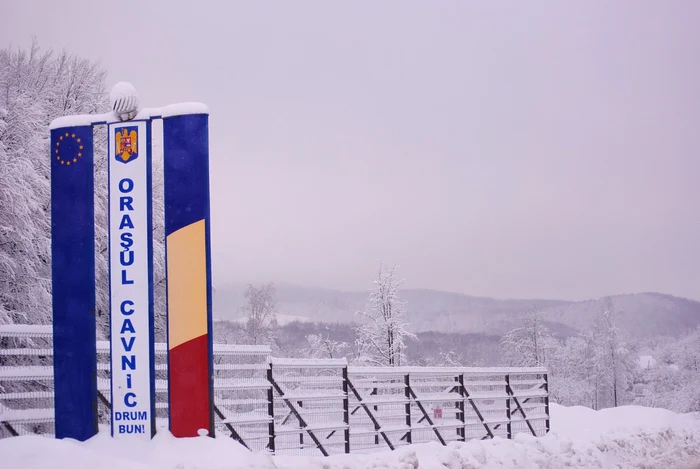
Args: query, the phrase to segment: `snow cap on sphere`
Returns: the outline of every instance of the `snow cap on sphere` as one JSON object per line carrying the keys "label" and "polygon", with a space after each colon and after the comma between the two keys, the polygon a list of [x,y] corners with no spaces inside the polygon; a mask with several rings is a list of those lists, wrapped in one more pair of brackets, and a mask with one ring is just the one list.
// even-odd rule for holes
{"label": "snow cap on sphere", "polygon": [[110,93],[110,106],[120,120],[130,120],[137,116],[139,104],[139,96],[135,88],[131,83],[125,82],[120,82],[115,84]]}

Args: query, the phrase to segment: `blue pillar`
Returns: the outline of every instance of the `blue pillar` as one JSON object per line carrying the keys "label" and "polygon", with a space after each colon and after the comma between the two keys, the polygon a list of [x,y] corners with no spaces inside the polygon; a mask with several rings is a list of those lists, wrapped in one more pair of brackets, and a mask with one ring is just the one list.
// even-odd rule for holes
{"label": "blue pillar", "polygon": [[97,403],[94,235],[93,132],[90,125],[51,129],[51,217],[53,332],[55,400],[55,438],[70,438],[85,441],[98,432]]}

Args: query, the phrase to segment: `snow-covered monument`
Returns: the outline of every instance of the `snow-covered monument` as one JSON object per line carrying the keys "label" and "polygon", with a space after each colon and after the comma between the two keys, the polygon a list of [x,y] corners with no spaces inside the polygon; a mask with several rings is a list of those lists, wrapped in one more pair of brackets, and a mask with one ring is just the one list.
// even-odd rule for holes
{"label": "snow-covered monument", "polygon": [[[9,345],[0,349],[0,437],[32,433],[85,441],[103,430],[116,438],[148,439],[165,428],[179,438],[201,435],[232,437],[250,450],[298,454],[331,454],[384,449],[425,441],[447,442],[497,437],[510,438],[521,431],[538,437],[549,431],[549,392],[546,368],[387,367],[349,366],[345,359],[294,359],[273,357],[270,347],[214,344],[212,339],[208,111],[202,103],[185,103],[156,108],[140,108],[137,91],[128,83],[119,83],[110,95],[112,110],[106,114],[66,116],[51,122],[51,208],[53,325],[0,325],[0,340]],[[108,163],[109,340],[99,340],[96,334],[95,261],[95,183],[92,175],[95,156],[94,128],[100,126],[107,128],[106,152]],[[166,341],[154,340],[152,141],[162,142],[164,197],[164,232],[167,290]]]}

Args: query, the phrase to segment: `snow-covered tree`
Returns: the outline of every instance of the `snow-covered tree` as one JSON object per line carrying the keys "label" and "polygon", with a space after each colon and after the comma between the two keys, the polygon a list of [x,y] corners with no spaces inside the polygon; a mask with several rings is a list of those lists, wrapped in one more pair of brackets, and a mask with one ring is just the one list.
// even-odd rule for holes
{"label": "snow-covered tree", "polygon": [[342,358],[348,356],[349,345],[344,342],[331,339],[327,331],[326,333],[310,334],[306,335],[306,339],[309,344],[309,348],[302,351],[303,355],[310,358]]}
{"label": "snow-covered tree", "polygon": [[[37,49],[33,48],[30,53],[7,50],[0,51],[0,309],[5,311],[6,320],[13,322],[47,323],[50,285],[50,276],[47,268],[50,251],[47,234],[49,229],[47,212],[48,172],[40,171],[42,164],[37,160],[40,156],[48,160],[48,148],[44,146],[40,133],[46,129],[47,105],[45,98],[33,85],[41,76],[40,70],[47,67],[47,58],[39,57]],[[41,155],[43,148],[47,148],[46,152]]]}
{"label": "snow-covered tree", "polygon": [[672,361],[680,368],[700,374],[700,326],[694,330],[688,332],[681,337],[672,347]]}
{"label": "snow-covered tree", "polygon": [[594,390],[588,375],[588,371],[586,367],[587,359],[586,355],[587,349],[586,341],[581,337],[576,336],[567,338],[563,343],[558,343],[557,347],[551,350],[546,365],[549,371],[549,387],[550,397],[554,402],[569,406],[574,405],[593,406]]}
{"label": "snow-covered tree", "polygon": [[465,361],[463,356],[454,350],[451,350],[446,352],[440,351],[437,366],[454,367],[458,367],[463,366]]}
{"label": "snow-covered tree", "polygon": [[616,308],[611,300],[607,299],[604,303],[592,326],[584,335],[587,346],[587,361],[585,365],[595,389],[594,408],[599,409],[612,406],[616,407],[627,402],[631,390],[633,386],[634,375],[638,370],[638,364],[634,349],[617,325],[621,311]]}
{"label": "snow-covered tree", "polygon": [[618,327],[620,311],[608,299],[596,317],[592,326],[578,337],[569,337],[563,342],[557,341],[543,323],[540,314],[536,311],[532,312],[526,320],[524,326],[513,330],[506,334],[499,343],[504,364],[511,366],[546,366],[549,372],[550,394],[553,401],[565,405],[585,405],[597,409],[624,404],[631,401],[633,388],[638,368],[634,348]]}
{"label": "snow-covered tree", "polygon": [[700,411],[700,327],[686,333],[678,339],[671,341],[662,341],[653,352],[653,356],[657,361],[655,366],[648,370],[644,370],[644,376],[639,388],[641,395],[634,403],[638,404],[664,408],[679,412],[695,412]]}
{"label": "snow-covered tree", "polygon": [[506,364],[510,366],[546,366],[551,352],[557,346],[554,337],[542,320],[541,313],[537,310],[533,310],[526,319],[523,326],[512,330],[503,336],[499,344],[502,356]]}
{"label": "snow-covered tree", "polygon": [[[36,40],[28,51],[7,48],[0,51],[0,310],[4,318],[13,322],[47,323],[51,320],[50,197],[49,122],[62,115],[105,113],[108,109],[106,85],[106,72],[100,63],[65,52],[41,51]],[[108,335],[107,210],[107,180],[106,129],[96,127],[94,137],[96,280],[98,333],[105,339]],[[164,256],[162,192],[154,189],[154,278],[156,285],[154,303],[160,318],[159,338],[163,339],[165,299],[164,279],[165,275]],[[154,160],[154,186],[162,167],[162,161]]]}
{"label": "snow-covered tree", "polygon": [[259,287],[248,285],[245,292],[245,297],[244,312],[246,316],[245,332],[247,341],[252,344],[263,344],[272,345],[275,338],[278,326],[277,319],[276,290],[273,284],[269,283]]}
{"label": "snow-covered tree", "polygon": [[417,338],[409,329],[409,325],[406,320],[405,304],[399,299],[399,290],[402,280],[397,280],[395,275],[396,265],[385,272],[381,264],[379,274],[370,293],[367,305],[364,311],[356,313],[360,318],[362,324],[355,329],[358,339],[356,343],[356,362],[364,362],[386,366],[397,366],[406,365],[406,339]]}

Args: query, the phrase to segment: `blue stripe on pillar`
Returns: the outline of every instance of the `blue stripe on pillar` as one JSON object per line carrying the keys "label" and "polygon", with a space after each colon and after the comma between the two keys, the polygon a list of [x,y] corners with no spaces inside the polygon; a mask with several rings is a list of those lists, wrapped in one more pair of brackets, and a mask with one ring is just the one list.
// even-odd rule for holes
{"label": "blue stripe on pillar", "polygon": [[55,406],[55,438],[72,438],[83,442],[97,433],[96,321],[95,314],[94,212],[93,141],[92,126],[76,126],[51,130],[51,219],[53,327]]}
{"label": "blue stripe on pillar", "polygon": [[164,159],[165,237],[181,228],[203,219],[209,224],[209,205],[208,114],[194,114],[168,117],[163,119]]}

